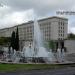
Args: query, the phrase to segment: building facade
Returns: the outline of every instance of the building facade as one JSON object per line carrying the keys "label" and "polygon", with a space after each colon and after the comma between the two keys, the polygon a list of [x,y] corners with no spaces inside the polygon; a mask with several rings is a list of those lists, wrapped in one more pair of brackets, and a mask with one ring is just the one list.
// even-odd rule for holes
{"label": "building facade", "polygon": [[[60,17],[53,16],[53,17],[46,18],[38,20],[38,23],[40,27],[41,31],[43,34],[43,38],[45,41],[56,40],[62,40],[67,38],[67,34],[68,30],[67,27],[68,29],[68,19]],[[0,29],[0,37],[11,37],[12,32],[16,30],[16,27],[18,27],[19,32],[19,36],[20,44],[23,46],[28,44],[28,42],[32,42],[33,41],[34,29],[34,22],[33,21],[29,21],[29,22],[18,25],[17,25],[13,27],[2,29]]]}

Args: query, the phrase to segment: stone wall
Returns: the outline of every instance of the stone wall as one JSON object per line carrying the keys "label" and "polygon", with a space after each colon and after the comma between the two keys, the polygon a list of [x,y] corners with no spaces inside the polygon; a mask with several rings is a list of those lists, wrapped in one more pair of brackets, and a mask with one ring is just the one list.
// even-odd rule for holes
{"label": "stone wall", "polygon": [[65,40],[64,43],[64,45],[67,49],[67,53],[70,54],[75,53],[75,40]]}

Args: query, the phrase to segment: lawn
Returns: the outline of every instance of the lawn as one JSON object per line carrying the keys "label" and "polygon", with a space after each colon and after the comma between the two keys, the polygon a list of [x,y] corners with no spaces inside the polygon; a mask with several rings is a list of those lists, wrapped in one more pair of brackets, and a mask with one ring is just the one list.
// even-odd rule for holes
{"label": "lawn", "polygon": [[64,65],[58,64],[0,64],[0,72],[7,72],[18,71],[31,70],[36,70],[49,69],[55,69],[69,66],[75,66],[75,64],[69,65],[70,64],[65,65],[64,63]]}

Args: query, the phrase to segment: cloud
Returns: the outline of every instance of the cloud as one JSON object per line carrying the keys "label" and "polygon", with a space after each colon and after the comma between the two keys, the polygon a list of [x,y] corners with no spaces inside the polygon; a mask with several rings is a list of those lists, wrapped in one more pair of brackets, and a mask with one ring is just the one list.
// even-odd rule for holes
{"label": "cloud", "polygon": [[69,29],[70,33],[74,33],[75,35],[75,27],[73,27]]}
{"label": "cloud", "polygon": [[[69,1],[65,0],[3,0],[3,2],[4,4],[9,6],[14,10],[19,10],[17,11],[24,10],[25,10],[33,8],[38,14],[39,15],[45,15],[46,13],[50,13],[52,11],[62,9],[66,9],[64,10],[69,9],[70,9],[75,6],[74,2],[75,4],[75,0],[67,0]],[[67,3],[69,4],[66,4]]]}
{"label": "cloud", "polygon": [[0,8],[0,28],[2,28],[14,26],[14,25],[23,23],[33,19],[33,10],[31,9],[26,11],[22,11],[16,12],[18,11],[12,11],[10,7],[4,6]]}
{"label": "cloud", "polygon": [[6,17],[4,16],[12,12],[11,8],[7,6],[4,5],[0,7],[0,18]]}
{"label": "cloud", "polygon": [[62,10],[67,11],[75,11],[75,0],[67,0],[69,1],[65,0],[0,0],[1,5],[0,10],[0,25],[1,29],[3,27],[9,27],[10,25],[13,26],[13,25],[22,23],[27,21],[33,19],[33,10],[34,10],[38,17],[39,18],[47,17],[56,15],[56,16],[61,16],[65,17],[69,19],[69,31],[72,31],[73,27],[75,28],[74,22],[75,24],[75,17],[74,19],[75,15],[57,15],[56,13],[56,11]]}

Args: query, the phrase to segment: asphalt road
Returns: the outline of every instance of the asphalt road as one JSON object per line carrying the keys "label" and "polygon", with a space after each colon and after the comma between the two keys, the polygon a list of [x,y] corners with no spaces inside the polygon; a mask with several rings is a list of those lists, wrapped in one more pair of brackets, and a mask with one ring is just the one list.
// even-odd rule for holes
{"label": "asphalt road", "polygon": [[71,68],[62,69],[50,70],[37,70],[29,71],[25,71],[21,72],[23,71],[19,72],[21,71],[17,72],[4,73],[0,73],[0,75],[75,75],[75,67]]}

